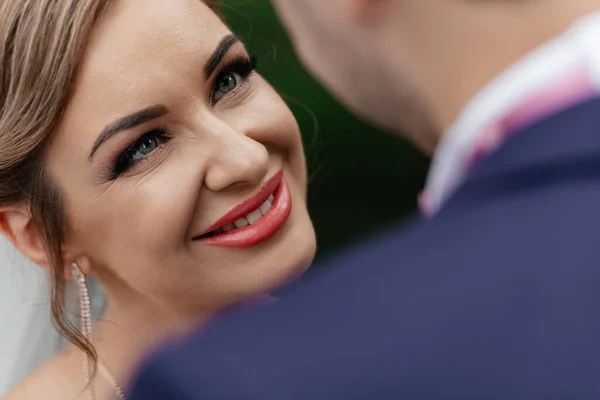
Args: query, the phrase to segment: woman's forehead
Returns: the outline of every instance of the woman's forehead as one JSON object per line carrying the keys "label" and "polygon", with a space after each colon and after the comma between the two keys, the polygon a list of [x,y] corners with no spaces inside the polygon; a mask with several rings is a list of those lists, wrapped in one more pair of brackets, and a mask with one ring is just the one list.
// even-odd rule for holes
{"label": "woman's forehead", "polygon": [[74,145],[88,149],[93,138],[87,134],[100,132],[105,124],[129,112],[163,102],[171,93],[179,97],[194,86],[199,90],[204,79],[203,68],[219,44],[230,32],[215,13],[199,0],[118,0],[93,30],[80,66],[76,86],[62,121],[58,128],[55,140],[66,150]]}
{"label": "woman's forehead", "polygon": [[153,57],[191,54],[196,56],[203,53],[210,54],[224,35],[228,33],[228,29],[210,8],[199,0],[118,0],[92,32],[84,60],[85,64],[106,64],[119,61],[123,62],[129,59],[133,61],[146,61]]}

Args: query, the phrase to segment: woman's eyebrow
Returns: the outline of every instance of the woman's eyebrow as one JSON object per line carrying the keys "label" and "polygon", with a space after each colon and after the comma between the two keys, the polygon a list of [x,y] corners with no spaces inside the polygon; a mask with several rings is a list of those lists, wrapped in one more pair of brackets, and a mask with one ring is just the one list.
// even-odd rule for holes
{"label": "woman's eyebrow", "polygon": [[121,118],[105,127],[99,135],[92,148],[88,161],[91,161],[92,157],[102,144],[118,133],[132,128],[152,120],[163,116],[168,113],[167,107],[159,104],[136,112]]}
{"label": "woman's eyebrow", "polygon": [[206,63],[204,68],[205,78],[208,79],[214,72],[224,57],[232,46],[238,42],[240,42],[240,38],[233,34],[229,34],[222,39],[215,50],[212,54],[209,59]]}

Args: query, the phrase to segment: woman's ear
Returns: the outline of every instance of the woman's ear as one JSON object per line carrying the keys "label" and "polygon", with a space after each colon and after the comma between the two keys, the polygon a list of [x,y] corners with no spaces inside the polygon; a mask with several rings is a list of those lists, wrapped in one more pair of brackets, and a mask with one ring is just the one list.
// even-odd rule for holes
{"label": "woman's ear", "polygon": [[5,237],[25,256],[38,265],[47,270],[49,269],[49,264],[47,255],[44,246],[43,238],[41,233],[34,224],[28,207],[25,205],[0,209],[0,230]]}

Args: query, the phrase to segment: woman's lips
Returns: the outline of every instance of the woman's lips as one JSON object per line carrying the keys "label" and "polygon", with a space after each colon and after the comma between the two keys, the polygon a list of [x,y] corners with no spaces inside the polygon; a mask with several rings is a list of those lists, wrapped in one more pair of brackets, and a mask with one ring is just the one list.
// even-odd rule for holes
{"label": "woman's lips", "polygon": [[[211,232],[218,231],[210,236],[200,236],[196,240],[208,245],[224,247],[244,248],[254,246],[265,241],[271,237],[283,226],[290,214],[292,205],[291,195],[283,174],[279,172],[268,181],[256,195],[237,206],[220,219],[207,230]],[[251,224],[247,226],[243,226],[247,223]]]}

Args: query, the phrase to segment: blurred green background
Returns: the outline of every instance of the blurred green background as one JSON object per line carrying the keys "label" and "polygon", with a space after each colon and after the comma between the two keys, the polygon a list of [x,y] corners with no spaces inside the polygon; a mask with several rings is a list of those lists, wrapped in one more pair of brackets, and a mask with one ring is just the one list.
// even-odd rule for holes
{"label": "blurred green background", "polygon": [[405,141],[380,131],[356,119],[332,98],[303,68],[294,54],[292,47],[268,0],[224,0],[222,7],[223,15],[233,31],[244,39],[250,52],[259,58],[259,71],[288,102],[299,122],[302,131],[310,177],[309,196],[309,209],[317,234],[319,248],[317,259],[387,226],[401,221],[415,211],[417,196],[423,185],[429,161]]}

